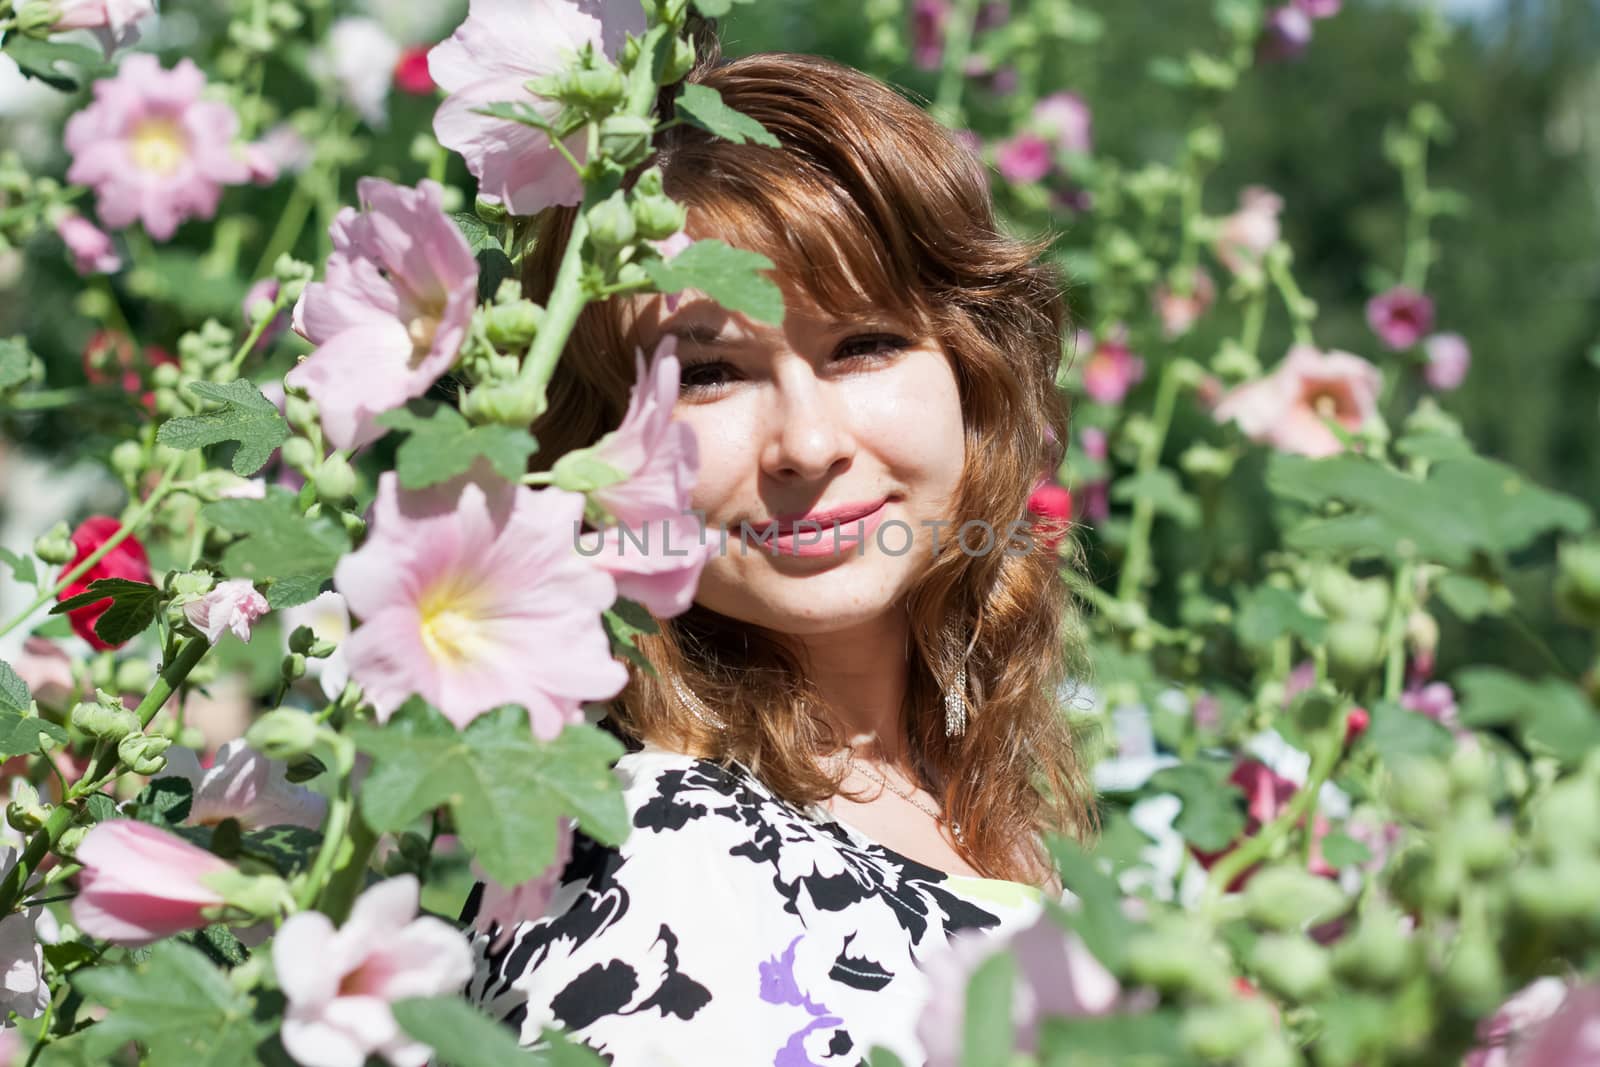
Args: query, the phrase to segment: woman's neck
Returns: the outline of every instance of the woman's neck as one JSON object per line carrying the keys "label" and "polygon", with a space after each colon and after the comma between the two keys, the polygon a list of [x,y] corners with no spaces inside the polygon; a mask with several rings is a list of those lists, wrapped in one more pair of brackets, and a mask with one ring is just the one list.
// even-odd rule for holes
{"label": "woman's neck", "polygon": [[908,757],[908,734],[903,712],[907,681],[908,625],[903,611],[895,610],[880,618],[845,630],[799,637],[807,659],[810,677],[832,709],[833,715],[861,757],[902,765]]}

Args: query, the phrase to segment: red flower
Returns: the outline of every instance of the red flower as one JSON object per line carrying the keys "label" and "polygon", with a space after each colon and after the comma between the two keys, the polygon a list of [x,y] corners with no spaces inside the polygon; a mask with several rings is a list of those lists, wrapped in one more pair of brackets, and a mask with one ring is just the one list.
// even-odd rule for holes
{"label": "red flower", "polygon": [[[151,573],[144,548],[131,534],[64,589],[58,598],[63,601],[87,591],[92,582],[105,578],[120,578],[147,583],[151,582]],[[100,515],[87,518],[74,532],[71,539],[77,551],[67,570],[75,567],[123,528],[116,518]],[[93,630],[94,624],[112,603],[110,597],[69,611],[68,616],[74,631],[99,650],[117,647],[102,640]]]}
{"label": "red flower", "polygon": [[404,92],[414,95],[427,95],[436,92],[436,86],[429,71],[427,56],[430,46],[415,46],[404,50],[396,63],[393,73],[393,79],[395,86]]}
{"label": "red flower", "polygon": [[177,364],[178,360],[159,347],[150,346],[143,349],[142,359],[132,339],[121,333],[102,330],[92,335],[82,353],[85,376],[90,384],[116,384],[129,394],[138,397],[147,410],[154,411],[154,394],[147,387],[147,373],[158,364]]}
{"label": "red flower", "polygon": [[1064,538],[1071,519],[1073,503],[1070,491],[1066,488],[1041,479],[1030,495],[1027,506],[1029,511],[1046,521],[1035,524],[1034,532],[1048,549],[1055,549]]}
{"label": "red flower", "polygon": [[[1243,791],[1247,800],[1247,820],[1245,830],[1241,837],[1220,851],[1208,852],[1189,846],[1204,869],[1209,870],[1225,855],[1231,852],[1279,814],[1298,790],[1294,782],[1274,772],[1262,762],[1254,759],[1243,759],[1235,768],[1229,780]],[[1320,844],[1329,827],[1326,819],[1318,813],[1313,820],[1313,844],[1310,857],[1309,871],[1327,877],[1336,877],[1338,872],[1323,859]],[[1258,863],[1237,875],[1227,888],[1228,892],[1240,892],[1258,867]]]}
{"label": "red flower", "polygon": [[1345,744],[1352,743],[1364,733],[1370,724],[1370,713],[1364,708],[1358,706],[1351,709],[1346,721]]}

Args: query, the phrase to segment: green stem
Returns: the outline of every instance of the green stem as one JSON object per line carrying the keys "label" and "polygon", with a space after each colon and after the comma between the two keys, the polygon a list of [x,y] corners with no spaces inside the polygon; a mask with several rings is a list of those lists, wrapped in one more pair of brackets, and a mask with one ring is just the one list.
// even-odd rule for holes
{"label": "green stem", "polygon": [[272,311],[255,323],[230,360],[230,369],[234,375],[237,375],[244,361],[259,339],[285,306],[284,294],[281,287],[273,303]]}
{"label": "green stem", "polygon": [[128,395],[125,391],[96,387],[65,387],[52,389],[38,390],[14,396],[6,401],[5,406],[10,411],[38,411],[61,407],[72,407],[87,403],[109,403],[121,405],[128,403]]}
{"label": "green stem", "polygon": [[307,187],[316,168],[312,166],[299,175],[286,205],[251,276],[252,280],[263,277],[270,271],[280,255],[292,251],[303,229],[311,207],[311,200]]}
{"label": "green stem", "polygon": [[[1181,359],[1168,364],[1164,370],[1159,384],[1151,421],[1151,430],[1144,442],[1137,462],[1136,477],[1143,478],[1149,475],[1159,462],[1174,412],[1178,392],[1188,377],[1191,364]],[[1146,493],[1135,501],[1127,551],[1117,588],[1117,600],[1130,602],[1139,595],[1148,568],[1150,549],[1149,540],[1154,520],[1155,506],[1153,499]]]}
{"label": "green stem", "polygon": [[1397,702],[1403,690],[1405,657],[1405,625],[1409,613],[1414,583],[1414,564],[1407,562],[1397,567],[1392,588],[1390,610],[1386,623],[1384,637],[1386,656],[1383,695],[1386,702]]}
{"label": "green stem", "polygon": [[324,837],[318,852],[297,895],[296,903],[300,910],[307,910],[313,907],[333,870],[336,858],[349,828],[354,805],[347,783],[341,783],[339,794],[331,799],[324,827]]}
{"label": "green stem", "polygon": [[56,998],[52,997],[47,1003],[44,1013],[42,1013],[38,1036],[23,1067],[33,1067],[42,1051],[50,1042],[49,1034],[53,1019]]}
{"label": "green stem", "polygon": [[336,923],[342,922],[348,915],[355,899],[364,887],[365,877],[372,852],[379,837],[356,810],[351,817],[349,825],[350,848],[343,863],[334,870],[318,902],[318,909],[329,916]]}
{"label": "green stem", "polygon": [[1263,328],[1267,302],[1267,294],[1264,286],[1258,286],[1251,294],[1245,310],[1245,316],[1240,339],[1241,346],[1253,356],[1258,356],[1261,333]]}
{"label": "green stem", "polygon": [[943,61],[934,108],[942,120],[953,129],[963,125],[962,97],[966,79],[965,67],[970,54],[975,23],[980,0],[959,0],[948,16],[943,44]]}
{"label": "green stem", "polygon": [[1427,161],[1428,141],[1426,137],[1418,136],[1420,148],[1415,160],[1402,168],[1402,177],[1408,209],[1406,228],[1406,245],[1402,277],[1404,284],[1420,292],[1424,287],[1431,257],[1429,253],[1429,218],[1421,203],[1427,192]]}

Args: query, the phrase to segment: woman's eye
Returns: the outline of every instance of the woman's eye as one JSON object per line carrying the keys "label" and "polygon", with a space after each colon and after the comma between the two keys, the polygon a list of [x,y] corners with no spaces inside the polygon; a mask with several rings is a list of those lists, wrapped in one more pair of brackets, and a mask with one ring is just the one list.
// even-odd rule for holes
{"label": "woman's eye", "polygon": [[[704,399],[717,394],[731,384],[734,367],[726,361],[716,360],[688,361],[680,359],[680,395]],[[885,357],[908,347],[913,343],[902,336],[891,334],[864,334],[844,340],[835,351],[835,358],[852,359],[859,357],[876,358]]]}
{"label": "woman's eye", "polygon": [[905,338],[894,334],[869,334],[850,338],[843,342],[837,351],[838,355],[875,354],[902,350],[912,343]]}
{"label": "woman's eye", "polygon": [[719,361],[705,361],[696,363],[680,363],[680,394],[712,392],[725,383],[729,364]]}

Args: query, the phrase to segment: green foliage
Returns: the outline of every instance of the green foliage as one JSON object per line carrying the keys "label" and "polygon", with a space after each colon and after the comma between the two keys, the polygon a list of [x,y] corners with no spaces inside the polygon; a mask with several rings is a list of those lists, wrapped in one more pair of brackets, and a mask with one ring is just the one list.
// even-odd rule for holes
{"label": "green foliage", "polygon": [[783,320],[784,304],[781,290],[775,282],[756,272],[774,269],[774,264],[767,257],[747,250],[731,248],[720,240],[698,240],[668,261],[651,260],[643,266],[652,281],[662,293],[677,293],[689,288],[698,289],[730,311],[740,312],[757,321],[776,324]]}
{"label": "green foliage", "polygon": [[980,964],[971,976],[966,991],[961,1061],[962,1067],[989,1067],[995,1050],[1012,1048],[1014,1043],[1014,1027],[1012,1017],[1012,1004],[1017,974],[1016,962],[1012,953],[1003,951],[994,954]]}
{"label": "green foliage", "polygon": [[289,427],[272,403],[246,378],[222,384],[200,381],[188,383],[190,391],[198,397],[221,405],[220,410],[172,419],[161,426],[156,439],[162,443],[181,450],[196,449],[226,441],[239,442],[232,459],[232,470],[242,476],[252,475],[263,467],[277,448],[289,437]]}
{"label": "green foliage", "polygon": [[1578,767],[1590,750],[1600,745],[1600,718],[1581,692],[1568,682],[1552,678],[1529,681],[1492,666],[1465,669],[1457,678],[1462,695],[1462,723],[1475,728],[1510,726],[1526,744],[1559,760],[1568,767]]}
{"label": "green foliage", "polygon": [[1152,776],[1146,787],[1150,792],[1172,793],[1182,801],[1182,809],[1173,827],[1191,844],[1206,851],[1219,851],[1236,839],[1245,830],[1245,818],[1239,803],[1240,791],[1226,780],[1232,765],[1214,761],[1196,762],[1161,769]]}
{"label": "green foliage", "polygon": [[90,583],[85,592],[61,601],[51,607],[50,614],[61,614],[111,598],[113,602],[95,620],[93,631],[110,645],[118,645],[145,631],[154,621],[161,602],[161,591],[152,585],[121,578],[101,578]]}
{"label": "green foliage", "polygon": [[536,1054],[519,1046],[512,1032],[502,1024],[491,1019],[459,997],[405,998],[392,1004],[396,1020],[407,1034],[433,1048],[442,1067],[513,1067],[519,1063],[534,1067],[598,1067],[603,1061],[591,1050],[569,1041],[557,1030],[547,1027],[541,1032],[540,1044],[550,1046]]}
{"label": "green foliage", "polygon": [[33,357],[25,338],[19,337],[0,338],[0,393],[27,382],[30,378]]}
{"label": "green foliage", "polygon": [[677,98],[676,107],[679,117],[715,135],[738,144],[754,143],[773,148],[780,148],[779,140],[757,121],[727,106],[716,89],[700,84],[686,84]]}
{"label": "green foliage", "polygon": [[[276,609],[311,599],[321,582],[329,578],[336,563],[351,548],[345,529],[325,513],[309,518],[297,505],[294,495],[273,485],[263,499],[224,499],[207,504],[201,514],[220,528],[242,536],[223,552],[222,565],[228,577],[275,581],[268,591],[268,602]],[[294,578],[288,591],[280,590],[276,581]]]}
{"label": "green foliage", "polygon": [[457,410],[447,405],[433,405],[420,401],[412,401],[405,407],[385,413],[376,419],[380,425],[408,432],[409,436],[398,450],[396,470],[402,487],[408,489],[424,488],[466,473],[481,455],[502,478],[515,482],[525,472],[528,457],[537,451],[537,442],[525,431],[502,425],[470,426]]}
{"label": "green foliage", "polygon": [[45,83],[56,89],[66,92],[76,92],[87,79],[98,77],[108,72],[110,66],[94,48],[82,44],[56,40],[46,40],[18,33],[9,33],[1,50],[10,57],[25,76]]}
{"label": "green foliage", "polygon": [[26,683],[7,662],[0,661],[0,714],[14,714],[21,715],[27,713],[32,701],[32,696]]}

